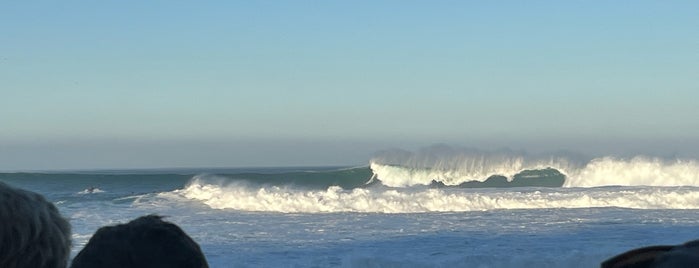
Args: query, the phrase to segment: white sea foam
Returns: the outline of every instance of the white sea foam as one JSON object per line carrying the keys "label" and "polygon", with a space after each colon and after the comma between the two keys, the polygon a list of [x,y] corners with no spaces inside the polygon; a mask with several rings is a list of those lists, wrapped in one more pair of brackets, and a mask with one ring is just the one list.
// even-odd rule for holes
{"label": "white sea foam", "polygon": [[199,201],[215,209],[231,209],[245,211],[264,211],[294,213],[359,212],[398,213],[445,212],[476,211],[510,209],[584,208],[595,207],[619,207],[641,209],[699,209],[699,188],[689,187],[613,187],[591,189],[581,188],[553,188],[542,190],[515,191],[503,189],[498,189],[491,191],[472,191],[467,189],[385,188],[361,188],[350,190],[344,190],[339,187],[331,187],[326,190],[307,190],[278,187],[257,188],[235,183],[226,185],[210,183],[195,178],[185,189],[175,190],[174,194],[190,199]]}
{"label": "white sea foam", "polygon": [[648,186],[699,186],[699,164],[694,160],[672,160],[668,161],[662,159],[639,156],[628,160],[607,157],[592,160],[582,169],[571,172],[564,185],[566,187],[588,187],[612,185],[631,186],[647,185]]}
{"label": "white sea foam", "polygon": [[89,189],[84,189],[84,190],[77,193],[78,194],[89,194],[104,193],[105,191],[98,188],[87,188]]}

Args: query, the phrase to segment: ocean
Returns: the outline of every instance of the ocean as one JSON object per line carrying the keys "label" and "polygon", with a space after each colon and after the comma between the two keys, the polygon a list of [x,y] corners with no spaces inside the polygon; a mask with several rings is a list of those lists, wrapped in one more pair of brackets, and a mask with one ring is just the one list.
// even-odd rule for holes
{"label": "ocean", "polygon": [[141,215],[158,214],[183,228],[202,247],[211,267],[598,267],[600,262],[614,255],[636,247],[660,244],[676,244],[699,238],[699,163],[692,159],[667,159],[643,156],[620,158],[606,156],[587,159],[573,155],[532,155],[511,151],[446,150],[414,153],[396,150],[379,153],[364,167],[330,167],[116,170],[0,173],[0,181],[43,194],[57,206],[73,227],[73,255],[77,254],[99,227],[126,222]]}

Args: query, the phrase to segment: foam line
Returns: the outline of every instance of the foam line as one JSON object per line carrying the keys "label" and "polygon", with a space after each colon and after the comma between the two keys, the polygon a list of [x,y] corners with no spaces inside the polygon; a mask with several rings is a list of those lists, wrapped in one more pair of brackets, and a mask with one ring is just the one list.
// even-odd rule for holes
{"label": "foam line", "polygon": [[526,191],[469,191],[462,189],[392,188],[380,187],[345,190],[339,187],[330,187],[326,190],[305,190],[297,188],[269,187],[256,187],[234,183],[225,185],[210,183],[194,178],[189,185],[180,190],[176,190],[173,194],[182,198],[199,201],[214,209],[230,209],[244,211],[262,211],[292,213],[370,212],[391,213],[455,212],[507,209],[587,208],[594,207],[618,207],[640,209],[699,209],[699,188],[691,187],[670,188],[666,187],[644,187],[566,188],[556,188],[544,190],[526,189]]}

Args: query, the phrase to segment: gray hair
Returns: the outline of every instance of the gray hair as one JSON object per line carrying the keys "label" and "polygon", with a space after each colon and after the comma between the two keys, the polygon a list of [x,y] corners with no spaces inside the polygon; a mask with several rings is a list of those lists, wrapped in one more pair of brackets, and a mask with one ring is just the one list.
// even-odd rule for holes
{"label": "gray hair", "polygon": [[61,216],[57,208],[41,195],[33,192],[12,187],[0,181],[0,267],[7,268],[22,268],[26,267],[39,268],[66,268],[70,254],[71,240],[71,229],[68,221]]}

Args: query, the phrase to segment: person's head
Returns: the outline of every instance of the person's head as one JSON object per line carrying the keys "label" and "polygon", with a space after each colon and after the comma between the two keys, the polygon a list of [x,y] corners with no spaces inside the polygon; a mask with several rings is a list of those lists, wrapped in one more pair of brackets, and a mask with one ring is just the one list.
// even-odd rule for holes
{"label": "person's head", "polygon": [[66,267],[70,255],[71,237],[70,224],[61,216],[56,207],[42,196],[36,193],[12,187],[0,181],[0,267],[9,268],[13,267],[20,268],[61,268]]}
{"label": "person's head", "polygon": [[681,245],[674,245],[652,246],[631,250],[613,257],[605,261],[601,265],[602,268],[668,268],[699,267],[699,240],[694,240]]}
{"label": "person's head", "polygon": [[128,267],[133,268],[146,267],[153,268],[164,267],[175,268],[179,267],[196,268],[207,268],[208,264],[198,244],[194,241],[181,229],[177,225],[163,221],[161,216],[153,215],[147,215],[136,219],[126,224],[103,227],[96,232],[77,256],[73,259],[71,268],[80,268],[96,267],[107,268]]}

